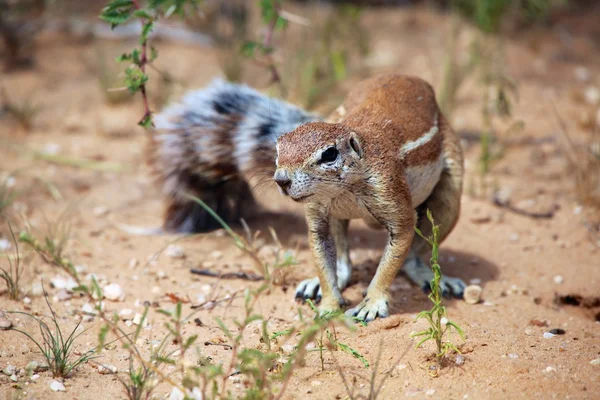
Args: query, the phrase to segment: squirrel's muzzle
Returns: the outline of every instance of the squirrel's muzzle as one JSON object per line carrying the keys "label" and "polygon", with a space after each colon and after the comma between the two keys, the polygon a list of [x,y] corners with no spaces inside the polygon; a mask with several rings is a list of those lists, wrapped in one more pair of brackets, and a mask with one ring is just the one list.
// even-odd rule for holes
{"label": "squirrel's muzzle", "polygon": [[277,170],[274,175],[273,179],[281,189],[283,193],[283,194],[287,194],[287,192],[292,183],[292,181],[287,171],[283,170]]}

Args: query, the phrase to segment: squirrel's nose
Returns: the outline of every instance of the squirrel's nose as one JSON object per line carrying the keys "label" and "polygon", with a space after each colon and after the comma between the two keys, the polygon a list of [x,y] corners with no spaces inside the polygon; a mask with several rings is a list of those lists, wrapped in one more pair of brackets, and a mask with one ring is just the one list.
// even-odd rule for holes
{"label": "squirrel's nose", "polygon": [[274,177],[274,181],[276,182],[279,187],[285,191],[289,188],[292,182],[288,175],[285,171],[280,170],[275,173]]}

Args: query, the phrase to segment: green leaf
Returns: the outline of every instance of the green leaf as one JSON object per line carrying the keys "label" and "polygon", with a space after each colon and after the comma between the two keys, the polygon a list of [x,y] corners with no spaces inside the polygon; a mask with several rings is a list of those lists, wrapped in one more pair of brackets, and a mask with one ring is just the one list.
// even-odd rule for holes
{"label": "green leaf", "polygon": [[154,23],[155,22],[151,21],[145,23],[142,28],[142,31],[140,36],[140,40],[139,40],[142,45],[146,42],[147,42],[149,34],[150,34],[154,27]]}
{"label": "green leaf", "polygon": [[263,46],[259,43],[254,41],[247,41],[242,45],[241,52],[245,57],[249,57],[250,58],[255,56],[256,50]]}
{"label": "green leaf", "polygon": [[133,16],[137,18],[144,19],[151,21],[155,20],[155,16],[154,18],[147,10],[141,9],[133,12]]}
{"label": "green leaf", "polygon": [[143,84],[144,85],[147,81],[149,77],[138,68],[136,67],[128,67],[125,72],[126,77],[125,82],[126,87],[133,93],[137,92]]}
{"label": "green leaf", "polygon": [[146,115],[139,121],[140,122],[137,124],[146,129],[148,129],[154,126],[151,113],[150,113]]}
{"label": "green leaf", "polygon": [[99,18],[111,24],[111,29],[113,29],[117,26],[124,23],[130,19],[134,8],[132,0],[114,0],[105,7],[100,14]]}

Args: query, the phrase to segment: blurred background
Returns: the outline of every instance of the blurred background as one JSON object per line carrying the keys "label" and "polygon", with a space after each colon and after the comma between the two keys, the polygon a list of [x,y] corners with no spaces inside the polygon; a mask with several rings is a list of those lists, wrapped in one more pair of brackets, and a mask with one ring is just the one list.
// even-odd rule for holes
{"label": "blurred background", "polygon": [[[355,82],[378,72],[394,70],[423,77],[435,87],[440,106],[459,132],[469,156],[467,191],[473,196],[503,201],[499,174],[552,171],[552,176],[565,179],[557,188],[569,190],[577,204],[599,205],[597,126],[600,120],[597,70],[600,41],[600,2],[580,0],[381,0],[341,1],[309,0],[188,0],[156,0],[135,2],[136,7],[149,11],[153,25],[146,42],[148,62],[142,74],[149,103],[146,110],[135,75],[142,65],[132,61],[133,51],[141,51],[140,36],[146,20],[131,15],[121,21],[117,11],[117,26],[112,30],[106,14],[108,0],[0,0],[1,73],[0,82],[0,128],[5,146],[49,162],[89,166],[96,162],[132,163],[130,157],[143,161],[143,129],[135,125],[150,111],[157,112],[189,90],[202,87],[215,77],[242,82],[324,115],[335,109]],[[19,161],[4,161],[5,178],[18,169]],[[46,181],[50,195],[56,197],[59,189],[51,179]],[[116,150],[109,155],[98,153],[100,143]],[[527,192],[531,187],[524,182],[515,189]],[[121,63],[114,60],[124,54],[128,56]],[[519,197],[528,198],[537,194],[528,192]],[[589,223],[590,230],[598,229],[597,223]]]}

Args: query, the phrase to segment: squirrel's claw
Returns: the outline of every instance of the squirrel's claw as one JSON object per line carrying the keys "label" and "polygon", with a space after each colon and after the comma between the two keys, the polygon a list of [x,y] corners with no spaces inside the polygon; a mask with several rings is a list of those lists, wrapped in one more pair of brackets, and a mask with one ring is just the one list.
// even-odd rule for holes
{"label": "squirrel's claw", "polygon": [[317,303],[321,302],[322,296],[322,292],[319,279],[316,277],[311,279],[307,279],[303,281],[298,285],[295,293],[295,297],[296,301],[300,301],[304,303],[309,299],[313,300]]}
{"label": "squirrel's claw", "polygon": [[377,318],[384,318],[389,316],[389,308],[388,301],[384,298],[379,299],[371,298],[365,298],[359,305],[351,309],[347,310],[345,314],[350,317],[354,317],[359,320],[366,322],[370,322]]}

